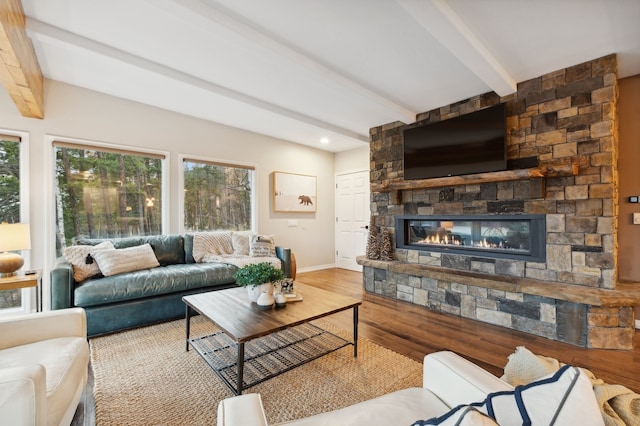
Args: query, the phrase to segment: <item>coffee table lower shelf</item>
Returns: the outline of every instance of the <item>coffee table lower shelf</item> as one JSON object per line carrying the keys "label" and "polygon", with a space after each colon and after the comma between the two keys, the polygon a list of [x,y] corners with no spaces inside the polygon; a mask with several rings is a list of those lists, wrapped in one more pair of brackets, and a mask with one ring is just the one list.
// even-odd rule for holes
{"label": "coffee table lower shelf", "polygon": [[190,346],[194,348],[214,371],[232,391],[237,394],[243,390],[346,346],[354,344],[311,323],[306,323],[245,342],[244,361],[242,386],[238,388],[238,344],[222,331],[206,336],[188,339]]}

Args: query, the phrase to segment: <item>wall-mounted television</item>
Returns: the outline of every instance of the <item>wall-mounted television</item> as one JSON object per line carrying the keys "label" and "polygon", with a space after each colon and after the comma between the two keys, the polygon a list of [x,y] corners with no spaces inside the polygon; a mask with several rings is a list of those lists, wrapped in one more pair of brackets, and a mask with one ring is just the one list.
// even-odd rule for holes
{"label": "wall-mounted television", "polygon": [[414,127],[408,127],[403,131],[404,165],[404,180],[453,176],[507,170],[506,149],[506,108],[504,103],[484,109],[441,121]]}

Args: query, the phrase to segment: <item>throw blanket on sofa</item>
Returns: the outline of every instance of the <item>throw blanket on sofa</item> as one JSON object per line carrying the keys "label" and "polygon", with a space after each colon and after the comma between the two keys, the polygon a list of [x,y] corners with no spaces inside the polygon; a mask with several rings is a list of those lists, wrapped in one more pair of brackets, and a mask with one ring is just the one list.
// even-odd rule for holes
{"label": "throw blanket on sofa", "polygon": [[[591,380],[596,398],[600,408],[606,426],[640,425],[640,394],[635,393],[624,386],[607,384],[603,380],[599,379],[589,370],[582,369]],[[505,367],[503,379],[514,386],[523,385],[539,379],[555,372],[561,368],[564,364],[553,358],[537,355],[533,353],[524,347],[520,346],[516,348],[515,352],[509,356],[509,361]]]}
{"label": "throw blanket on sofa", "polygon": [[268,262],[277,268],[281,268],[282,264],[281,260],[275,256],[275,246],[271,240],[270,246],[271,250],[265,251],[259,251],[259,253],[273,253],[273,256],[265,256],[251,255],[251,234],[245,231],[240,232],[230,231],[213,231],[211,232],[202,232],[194,233],[193,242],[193,254],[194,260],[198,263],[224,263],[233,265],[240,268],[246,265],[264,262]]}
{"label": "throw blanket on sofa", "polygon": [[203,257],[201,261],[203,263],[224,263],[233,265],[241,268],[249,264],[268,262],[278,269],[282,268],[282,261],[276,257],[259,257],[253,256],[231,255],[218,255],[208,254]]}

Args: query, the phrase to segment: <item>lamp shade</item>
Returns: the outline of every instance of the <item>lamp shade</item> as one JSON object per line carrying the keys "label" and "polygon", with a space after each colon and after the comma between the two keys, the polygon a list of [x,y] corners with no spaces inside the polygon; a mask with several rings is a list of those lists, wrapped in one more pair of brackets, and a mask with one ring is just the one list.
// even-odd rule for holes
{"label": "lamp shade", "polygon": [[24,250],[30,249],[30,230],[28,224],[17,223],[13,224],[3,223],[0,226],[0,252]]}

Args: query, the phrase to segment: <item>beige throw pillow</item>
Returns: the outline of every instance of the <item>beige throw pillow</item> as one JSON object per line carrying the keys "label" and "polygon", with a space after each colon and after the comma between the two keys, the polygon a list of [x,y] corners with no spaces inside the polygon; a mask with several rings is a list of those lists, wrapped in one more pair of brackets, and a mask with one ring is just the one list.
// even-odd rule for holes
{"label": "beige throw pillow", "polygon": [[133,271],[158,267],[159,263],[150,244],[126,248],[103,251],[98,251],[93,255],[98,264],[100,269],[104,276],[110,276]]}
{"label": "beige throw pillow", "polygon": [[250,238],[253,232],[249,231],[238,231],[232,233],[232,238],[233,254],[243,256],[249,256],[250,250]]}
{"label": "beige throw pillow", "polygon": [[114,245],[109,241],[105,241],[95,246],[89,245],[80,245],[67,247],[64,251],[64,256],[68,262],[72,265],[74,281],[78,282],[83,281],[100,273],[101,272],[98,265],[93,256],[93,253],[105,250],[111,250],[115,249]]}
{"label": "beige throw pillow", "polygon": [[276,257],[274,239],[273,235],[251,235],[250,251],[250,255],[256,257]]}
{"label": "beige throw pillow", "polygon": [[231,231],[214,231],[212,232],[198,232],[194,234],[193,245],[193,257],[196,262],[200,263],[205,255],[221,255],[234,253],[232,244]]}

